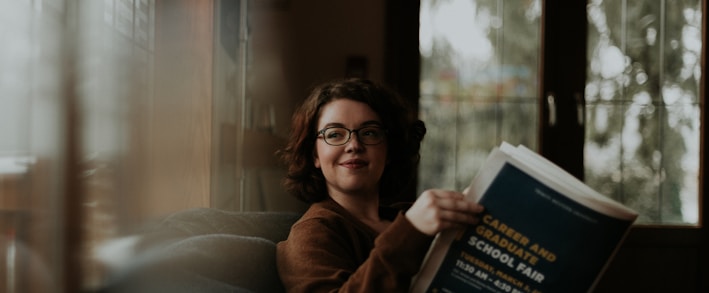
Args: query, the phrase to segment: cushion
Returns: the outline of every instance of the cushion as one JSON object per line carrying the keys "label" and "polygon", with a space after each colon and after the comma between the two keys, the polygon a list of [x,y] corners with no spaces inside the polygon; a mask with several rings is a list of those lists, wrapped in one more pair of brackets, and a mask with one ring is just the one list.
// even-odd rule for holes
{"label": "cushion", "polygon": [[240,236],[227,234],[211,234],[191,237],[172,244],[166,248],[165,255],[169,265],[175,268],[179,268],[199,276],[256,292],[284,292],[283,288],[277,272],[275,256],[276,250],[275,242],[259,237]]}
{"label": "cushion", "polygon": [[276,252],[276,243],[286,239],[292,224],[300,218],[299,214],[283,212],[242,212],[228,211],[210,208],[196,208],[178,212],[167,217],[150,228],[142,237],[137,247],[139,251],[131,261],[132,265],[113,276],[103,292],[284,292],[283,287],[277,272],[275,256]]}
{"label": "cushion", "polygon": [[245,212],[229,211],[211,208],[194,208],[175,213],[165,218],[155,226],[150,229],[159,240],[166,237],[179,238],[210,234],[228,234],[244,236],[260,237],[276,243],[286,239],[293,223],[300,218],[300,214],[287,212]]}

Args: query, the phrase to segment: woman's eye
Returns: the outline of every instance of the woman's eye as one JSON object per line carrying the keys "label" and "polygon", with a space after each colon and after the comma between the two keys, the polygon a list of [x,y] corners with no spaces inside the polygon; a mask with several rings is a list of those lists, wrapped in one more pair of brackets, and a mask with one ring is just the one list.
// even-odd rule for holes
{"label": "woman's eye", "polygon": [[367,136],[376,137],[380,135],[380,131],[377,129],[365,129],[363,132],[364,135]]}
{"label": "woman's eye", "polygon": [[331,132],[327,134],[327,138],[337,138],[342,136],[342,134],[338,132]]}

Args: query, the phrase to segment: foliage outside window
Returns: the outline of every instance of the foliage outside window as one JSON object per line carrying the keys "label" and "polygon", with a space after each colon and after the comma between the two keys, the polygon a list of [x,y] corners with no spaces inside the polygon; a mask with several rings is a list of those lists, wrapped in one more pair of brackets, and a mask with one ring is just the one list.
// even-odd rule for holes
{"label": "foliage outside window", "polygon": [[421,119],[426,122],[428,131],[422,147],[423,154],[420,169],[419,189],[435,187],[443,187],[461,190],[467,186],[493,147],[503,140],[513,144],[523,144],[532,149],[537,149],[537,133],[536,128],[538,117],[537,104],[541,3],[537,1],[429,1],[421,1],[420,36],[422,63],[420,110]]}
{"label": "foliage outside window", "polygon": [[641,212],[638,223],[655,224],[698,224],[700,128],[700,82],[701,69],[700,58],[702,49],[701,30],[702,17],[700,0],[680,1],[591,1],[588,7],[588,51],[587,82],[585,92],[586,110],[585,176],[588,184],[601,192]]}
{"label": "foliage outside window", "polygon": [[[699,91],[702,17],[700,0],[678,1],[594,1],[588,3],[588,48],[585,123],[584,169],[586,182],[595,189],[639,211],[641,224],[697,224],[699,216],[699,151],[701,98]],[[420,37],[422,59],[420,115],[430,129],[423,144],[419,188],[443,187],[461,190],[468,185],[491,149],[503,140],[537,149],[538,101],[538,75],[540,48],[541,1],[425,0],[421,2]]]}

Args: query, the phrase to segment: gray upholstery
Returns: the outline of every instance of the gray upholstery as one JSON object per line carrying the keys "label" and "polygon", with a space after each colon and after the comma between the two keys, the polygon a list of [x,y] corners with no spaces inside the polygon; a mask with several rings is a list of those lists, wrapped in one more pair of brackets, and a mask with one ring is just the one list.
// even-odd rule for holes
{"label": "gray upholstery", "polygon": [[275,258],[275,244],[286,238],[291,226],[301,216],[294,213],[270,212],[237,212],[206,208],[198,208],[179,212],[165,218],[146,234],[140,246],[140,250],[135,265],[115,275],[100,292],[282,292],[283,288],[277,273]]}
{"label": "gray upholstery", "polygon": [[291,226],[300,216],[294,213],[274,212],[238,212],[207,208],[196,208],[178,212],[166,218],[155,228],[162,233],[172,233],[177,236],[191,236],[211,234],[227,234],[257,237],[264,238],[273,242],[277,242],[286,239]]}

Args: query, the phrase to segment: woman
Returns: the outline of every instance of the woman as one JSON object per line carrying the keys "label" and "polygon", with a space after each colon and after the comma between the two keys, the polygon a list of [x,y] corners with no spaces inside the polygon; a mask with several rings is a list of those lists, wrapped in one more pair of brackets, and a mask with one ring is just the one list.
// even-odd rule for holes
{"label": "woman", "polygon": [[420,142],[425,132],[424,123],[416,119],[397,95],[380,85],[361,79],[350,79],[323,84],[315,89],[293,116],[292,131],[289,144],[280,152],[289,169],[285,184],[290,193],[311,205],[299,221],[293,225],[288,239],[278,244],[277,251],[278,270],[285,287],[290,292],[408,292],[411,279],[418,271],[435,233],[459,225],[476,223],[483,207],[465,200],[460,192],[441,190],[427,190],[406,210],[380,205],[384,199],[398,196],[415,175],[415,167],[418,162]]}

